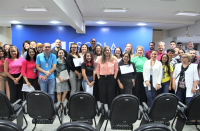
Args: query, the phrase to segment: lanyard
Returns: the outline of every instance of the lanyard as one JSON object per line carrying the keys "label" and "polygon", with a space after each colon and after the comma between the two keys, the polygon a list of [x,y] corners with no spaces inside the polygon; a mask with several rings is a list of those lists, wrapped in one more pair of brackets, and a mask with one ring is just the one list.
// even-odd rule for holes
{"label": "lanyard", "polygon": [[44,56],[47,64],[50,57],[50,54],[46,60],[45,54]]}

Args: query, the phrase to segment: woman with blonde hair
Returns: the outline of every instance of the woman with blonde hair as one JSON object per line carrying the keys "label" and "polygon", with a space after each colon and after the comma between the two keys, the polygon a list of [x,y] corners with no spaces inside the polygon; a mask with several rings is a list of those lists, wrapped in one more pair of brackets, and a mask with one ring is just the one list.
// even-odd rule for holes
{"label": "woman with blonde hair", "polygon": [[135,55],[133,53],[133,47],[131,43],[127,43],[125,47],[125,49],[124,53],[127,52],[130,54],[131,58],[129,59],[132,59]]}
{"label": "woman with blonde hair", "polygon": [[131,59],[131,63],[132,61],[135,65],[136,69],[136,77],[137,75],[135,82],[135,87],[132,88],[132,94],[138,97],[139,100],[140,98],[140,103],[145,102],[146,102],[147,98],[146,97],[145,89],[143,83],[143,70],[144,64],[147,59],[148,58],[144,57],[144,52],[145,52],[143,47],[141,46],[137,46],[136,51],[135,57]]}
{"label": "woman with blonde hair", "polygon": [[97,77],[99,80],[99,94],[100,102],[105,103],[103,104],[108,104],[109,109],[112,102],[112,101],[115,97],[116,89],[116,79],[118,71],[118,65],[117,58],[113,56],[113,55],[109,46],[106,46],[103,48],[102,55],[99,59],[98,58],[97,65],[96,69]]}

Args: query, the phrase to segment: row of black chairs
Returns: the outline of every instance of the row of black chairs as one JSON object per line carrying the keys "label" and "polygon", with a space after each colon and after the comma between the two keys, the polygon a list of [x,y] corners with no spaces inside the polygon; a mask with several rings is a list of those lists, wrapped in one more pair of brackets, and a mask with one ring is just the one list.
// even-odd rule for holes
{"label": "row of black chairs", "polygon": [[[83,123],[74,122],[70,122],[68,123],[62,124],[62,125],[58,127],[57,131],[95,131],[97,130],[93,127],[87,124]],[[148,131],[146,130],[151,131],[170,131],[170,130],[166,125],[160,124],[156,124],[152,123],[154,124],[148,124],[141,126],[134,131]],[[0,130],[5,131],[23,131],[23,129],[18,125],[12,122],[3,120],[0,120]]]}
{"label": "row of black chairs", "polygon": [[[133,125],[137,120],[142,118],[140,126],[145,125],[149,123],[159,122],[169,126],[170,125],[169,121],[173,120],[173,123],[171,125],[171,129],[174,130],[173,125],[176,118],[178,117],[175,127],[177,131],[181,131],[185,124],[186,120],[200,120],[200,114],[199,112],[200,106],[198,105],[200,101],[200,95],[195,95],[192,99],[188,107],[178,101],[176,95],[168,93],[161,94],[156,97],[151,108],[147,107],[146,103],[142,103],[142,107],[139,103],[138,98],[133,95],[126,94],[117,96],[113,101],[109,110],[107,104],[104,105],[99,102],[96,102],[95,98],[91,94],[83,92],[78,92],[74,94],[70,97],[68,102],[66,101],[61,105],[60,101],[54,106],[53,102],[51,98],[47,93],[40,91],[33,91],[28,94],[26,99],[23,103],[19,100],[11,105],[6,95],[2,92],[0,92],[0,119],[12,121],[17,118],[17,123],[21,128],[23,124],[23,118],[25,119],[26,125],[23,130],[27,127],[28,124],[23,114],[29,114],[30,117],[33,118],[32,123],[35,124],[33,131],[37,124],[51,124],[55,121],[56,114],[62,126],[64,114],[70,116],[70,122],[77,122],[86,123],[92,125],[94,120],[97,131],[99,131],[105,120],[106,122],[105,131],[107,126],[108,121],[110,121],[111,129],[121,129],[119,130],[128,129],[133,130]],[[96,123],[95,116],[101,115],[98,125]],[[25,108],[27,104],[27,112]],[[63,107],[61,111],[61,106]]]}

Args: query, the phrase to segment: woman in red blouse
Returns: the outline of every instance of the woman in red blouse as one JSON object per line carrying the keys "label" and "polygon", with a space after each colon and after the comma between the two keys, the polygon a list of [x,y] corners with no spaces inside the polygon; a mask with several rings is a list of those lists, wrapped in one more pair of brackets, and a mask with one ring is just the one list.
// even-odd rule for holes
{"label": "woman in red blouse", "polygon": [[99,94],[100,102],[105,103],[103,104],[108,104],[109,109],[110,108],[112,101],[115,97],[116,91],[116,79],[118,71],[118,65],[117,58],[113,56],[111,50],[109,46],[105,46],[103,49],[101,58],[98,59],[97,64],[96,70],[97,76],[99,80]]}
{"label": "woman in red blouse", "polygon": [[9,100],[10,98],[10,93],[8,84],[7,79],[7,77],[5,73],[4,72],[4,64],[6,51],[1,47],[0,48],[0,90],[4,92],[4,94],[5,92]]}
{"label": "woman in red blouse", "polygon": [[25,81],[28,86],[32,85],[36,90],[40,90],[38,88],[38,73],[36,69],[36,52],[34,48],[29,48],[27,51],[27,55],[25,60],[23,61],[22,66],[22,74]]}

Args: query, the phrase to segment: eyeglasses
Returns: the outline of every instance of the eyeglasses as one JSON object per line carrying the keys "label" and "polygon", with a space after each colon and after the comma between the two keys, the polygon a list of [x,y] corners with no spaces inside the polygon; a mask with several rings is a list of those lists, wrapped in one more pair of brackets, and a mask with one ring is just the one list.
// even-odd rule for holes
{"label": "eyeglasses", "polygon": [[90,41],[93,42],[97,42],[95,41]]}
{"label": "eyeglasses", "polygon": [[79,47],[70,47],[75,49]]}
{"label": "eyeglasses", "polygon": [[124,56],[125,58],[129,58],[129,56]]}
{"label": "eyeglasses", "polygon": [[49,46],[45,46],[45,48],[52,48]]}

